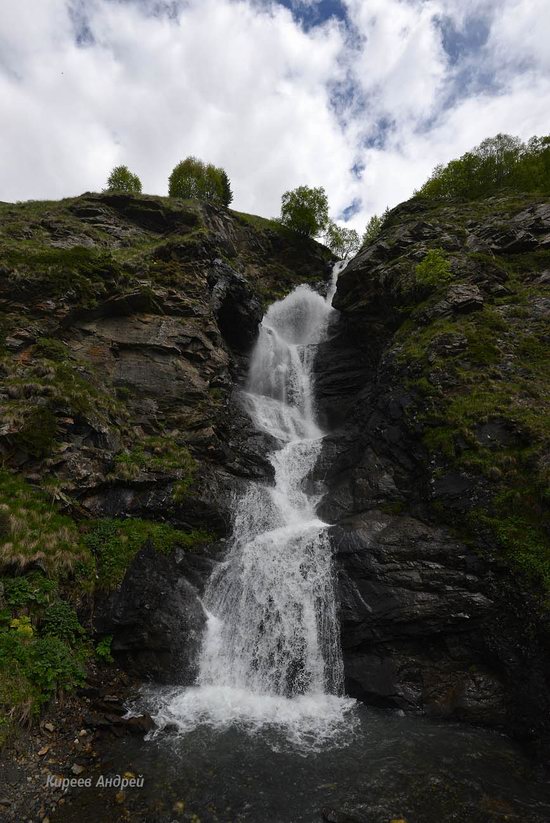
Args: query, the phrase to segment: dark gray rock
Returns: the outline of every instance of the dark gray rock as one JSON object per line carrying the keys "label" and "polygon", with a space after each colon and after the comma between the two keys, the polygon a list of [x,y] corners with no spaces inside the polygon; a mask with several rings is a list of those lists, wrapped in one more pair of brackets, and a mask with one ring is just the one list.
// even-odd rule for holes
{"label": "dark gray rock", "polygon": [[102,635],[112,635],[112,653],[123,668],[137,678],[164,683],[191,684],[196,676],[196,662],[206,618],[196,589],[182,574],[175,557],[168,557],[158,552],[150,545],[146,545],[135,557],[118,590],[111,594],[103,604],[98,604],[95,616],[95,630]]}
{"label": "dark gray rock", "polygon": [[263,314],[261,303],[257,296],[252,290],[246,279],[234,271],[220,260],[215,260],[213,269],[208,277],[208,283],[211,290],[211,296],[210,305],[224,339],[231,348],[239,352],[247,352],[255,340]]}
{"label": "dark gray rock", "polygon": [[484,304],[484,298],[479,288],[473,284],[458,284],[450,287],[445,298],[434,305],[425,311],[422,316],[422,322],[430,322],[435,319],[450,317],[454,314],[463,314],[482,309]]}
{"label": "dark gray rock", "polygon": [[506,678],[488,664],[490,657],[486,636],[490,638],[496,608],[485,576],[486,568],[472,552],[444,531],[407,516],[390,515],[379,511],[371,511],[331,529],[339,583],[342,637],[347,691],[353,696],[378,706],[422,710],[435,716],[452,718],[494,726],[504,725],[510,720]]}
{"label": "dark gray rock", "polygon": [[[317,511],[330,524],[338,576],[346,688],[356,698],[384,707],[403,708],[504,728],[522,737],[546,738],[550,733],[550,633],[540,592],[515,573],[501,546],[483,520],[497,489],[506,487],[502,470],[480,471],[465,459],[480,449],[517,450],[533,446],[533,437],[503,414],[482,416],[463,430],[446,419],[446,392],[472,390],[464,377],[495,356],[495,367],[482,366],[490,380],[518,380],[518,361],[511,355],[498,362],[500,349],[506,350],[513,334],[527,331],[516,318],[514,284],[502,255],[543,247],[550,208],[541,202],[505,219],[497,218],[499,203],[464,224],[462,233],[450,232],[446,220],[456,220],[459,205],[438,206],[436,221],[426,214],[434,205],[413,200],[392,211],[378,240],[359,254],[341,273],[333,305],[341,312],[316,360],[316,385],[321,422],[329,431],[313,476],[326,490]],[[454,282],[427,296],[414,291],[414,268],[428,247],[453,249],[452,268]],[[524,315],[541,338],[539,323],[545,317],[547,297],[534,291]],[[495,349],[486,341],[476,347],[475,330],[489,314]],[[525,282],[545,285],[542,259],[524,274]],[[417,344],[425,326],[447,320],[443,330]],[[533,471],[544,471],[548,461],[539,441]],[[426,445],[439,429],[445,438],[442,448]]]}

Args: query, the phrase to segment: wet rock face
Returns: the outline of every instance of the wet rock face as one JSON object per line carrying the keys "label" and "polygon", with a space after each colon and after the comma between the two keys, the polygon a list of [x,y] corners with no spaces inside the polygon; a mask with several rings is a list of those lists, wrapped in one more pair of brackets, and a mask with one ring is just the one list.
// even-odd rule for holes
{"label": "wet rock face", "polygon": [[237,274],[228,266],[220,260],[216,260],[213,270],[209,276],[209,284],[212,290],[210,304],[222,336],[231,349],[244,353],[248,352],[254,343],[263,314],[261,303],[258,297],[253,291],[245,278]]}
{"label": "wet rock face", "polygon": [[[530,541],[535,553],[549,546],[544,530],[529,532],[529,522],[549,522],[544,504],[529,510],[530,488],[542,488],[548,450],[538,419],[543,410],[537,400],[526,413],[527,396],[517,389],[519,379],[535,393],[548,393],[537,358],[548,340],[540,311],[548,297],[546,236],[550,227],[550,206],[527,201],[435,206],[414,200],[395,209],[378,240],[359,254],[341,274],[333,305],[340,310],[317,361],[317,395],[322,424],[329,430],[314,476],[326,489],[318,514],[330,524],[339,589],[346,690],[357,698],[376,705],[424,711],[434,715],[504,728],[524,737],[550,737],[550,637],[547,602],[536,577],[538,567],[525,547]],[[451,265],[449,279],[426,290],[416,283],[416,266],[431,248],[441,249]],[[503,543],[514,528],[519,529],[516,543]],[[526,576],[513,557],[533,570]],[[529,354],[522,354],[522,340],[528,340]]]}
{"label": "wet rock face", "polygon": [[99,634],[113,636],[111,648],[113,655],[126,671],[140,679],[163,683],[192,684],[196,675],[196,663],[206,617],[198,596],[198,590],[187,578],[188,569],[182,568],[176,557],[166,557],[150,546],[146,546],[136,555],[119,589],[102,604],[96,617],[95,628]]}
{"label": "wet rock face", "polygon": [[333,528],[332,536],[339,581],[342,633],[346,663],[346,679],[348,692],[357,698],[382,706],[424,710],[437,716],[458,718],[493,725],[503,724],[506,718],[506,698],[503,683],[486,665],[481,644],[472,645],[471,637],[484,630],[496,608],[483,577],[483,566],[474,554],[443,531],[409,516],[393,516],[374,510]]}

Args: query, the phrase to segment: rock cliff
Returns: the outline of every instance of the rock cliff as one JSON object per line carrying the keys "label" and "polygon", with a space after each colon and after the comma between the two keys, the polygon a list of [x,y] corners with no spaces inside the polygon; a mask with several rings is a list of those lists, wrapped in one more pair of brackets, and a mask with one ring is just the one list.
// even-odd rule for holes
{"label": "rock cliff", "polygon": [[[167,682],[191,682],[204,616],[196,598],[225,543],[234,496],[250,478],[270,479],[265,439],[253,430],[239,403],[239,388],[264,307],[300,283],[325,284],[333,261],[324,247],[298,238],[271,222],[193,202],[142,196],[88,194],[58,203],[0,204],[0,274],[1,328],[0,451],[5,469],[0,475],[0,614],[16,623],[26,649],[47,637],[47,610],[74,607],[87,632],[97,640],[112,636],[111,653],[133,676]],[[534,197],[515,197],[441,205],[414,199],[391,212],[377,241],[362,251],[341,274],[334,305],[339,311],[316,364],[319,411],[328,434],[315,475],[326,487],[319,514],[330,523],[339,585],[347,690],[360,699],[381,706],[416,710],[503,728],[528,738],[550,734],[550,662],[548,506],[548,312],[550,304],[550,204]],[[43,702],[31,654],[17,663],[31,691],[7,675],[0,682],[0,711],[17,700]],[[75,655],[80,643],[63,622],[57,636]],[[71,686],[83,676],[60,669],[52,682]]]}
{"label": "rock cliff", "polygon": [[[44,651],[48,609],[55,608],[77,627],[73,606],[90,636],[113,638],[109,652],[135,676],[177,683],[192,679],[195,648],[205,617],[196,597],[230,526],[232,500],[246,479],[270,477],[263,443],[239,405],[239,385],[265,306],[302,282],[326,282],[331,269],[331,253],[316,242],[300,239],[277,223],[191,201],[107,193],[86,195],[56,203],[0,204],[0,299],[1,321],[0,454],[4,468],[0,475],[0,669],[5,662],[6,681],[0,676],[0,715],[24,713],[28,698],[35,709],[45,698],[39,674],[41,653],[51,654],[51,684],[70,688],[82,681],[82,668],[71,669],[68,661],[88,654],[77,630],[56,629],[61,646]],[[7,670],[17,655],[22,658],[14,680]],[[12,620],[21,631],[7,631]]]}
{"label": "rock cliff", "polygon": [[550,733],[550,623],[547,615],[550,556],[548,505],[548,361],[550,293],[550,203],[519,195],[471,203],[440,204],[414,199],[391,212],[378,239],[351,261],[340,277],[334,304],[341,312],[318,360],[318,391],[326,425],[330,430],[318,472],[329,488],[319,511],[333,526],[332,536],[340,583],[342,630],[348,691],[359,698],[382,706],[421,709],[436,715],[505,727],[525,736]]}

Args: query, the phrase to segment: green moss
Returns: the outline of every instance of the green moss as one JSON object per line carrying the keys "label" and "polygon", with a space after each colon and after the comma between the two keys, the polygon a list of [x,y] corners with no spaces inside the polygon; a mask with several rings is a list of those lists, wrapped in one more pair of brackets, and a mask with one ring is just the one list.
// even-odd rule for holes
{"label": "green moss", "polygon": [[404,502],[398,500],[384,503],[380,507],[382,511],[388,514],[397,515],[403,513],[406,509]]}
{"label": "green moss", "polygon": [[423,441],[428,449],[433,452],[439,452],[449,459],[455,457],[455,437],[456,433],[454,429],[445,427],[431,428],[424,432]]}
{"label": "green moss", "polygon": [[[424,445],[435,460],[436,471],[459,470],[479,479],[488,503],[485,509],[470,513],[466,523],[457,523],[463,530],[463,537],[480,547],[480,532],[485,535],[485,542],[509,567],[550,591],[550,553],[548,501],[543,492],[548,486],[545,456],[550,445],[550,376],[547,365],[550,358],[549,343],[543,320],[528,309],[537,293],[544,294],[544,288],[533,285],[533,273],[548,265],[546,253],[529,256],[513,255],[501,260],[488,255],[470,255],[478,263],[488,268],[506,270],[508,294],[474,313],[436,320],[426,325],[415,324],[414,316],[425,318],[429,300],[402,324],[395,337],[397,359],[408,368],[408,388],[416,390],[418,397],[414,412],[414,426],[422,425]],[[478,434],[480,425],[489,422],[501,423],[511,434],[509,439],[485,441]],[[438,345],[438,337],[462,338],[466,345],[448,348]],[[446,507],[437,516],[448,524],[453,522],[453,511]],[[429,390],[434,372],[438,375],[439,390]],[[529,316],[528,333],[523,321]]]}
{"label": "green moss", "polygon": [[[531,582],[541,586],[550,597],[550,541],[548,536],[549,516],[540,517],[540,512],[536,512],[528,506],[519,489],[519,500],[514,507],[497,497],[492,513],[480,510],[470,513],[468,520],[472,529],[486,528],[497,540],[502,550],[503,559],[528,578]],[[506,497],[510,498],[511,490],[507,490]]]}
{"label": "green moss", "polygon": [[149,541],[158,552],[171,553],[177,545],[190,550],[213,539],[206,531],[195,531],[185,532],[174,528],[167,524],[138,519],[119,520],[115,519],[107,519],[94,522],[84,539],[87,546],[94,554],[97,560],[98,588],[105,590],[109,590],[117,586],[122,580],[135,554]]}
{"label": "green moss", "polygon": [[66,344],[59,340],[52,338],[47,338],[43,337],[38,339],[38,340],[34,347],[34,352],[35,356],[55,361],[65,361],[69,356],[69,350]]}
{"label": "green moss", "polygon": [[414,390],[424,397],[428,398],[438,394],[438,390],[436,388],[426,377],[422,376],[422,377],[407,380],[406,385],[408,389]]}
{"label": "green moss", "polygon": [[51,454],[54,449],[58,427],[56,417],[50,406],[36,406],[28,409],[22,426],[16,437],[16,442],[31,456],[41,458]]}

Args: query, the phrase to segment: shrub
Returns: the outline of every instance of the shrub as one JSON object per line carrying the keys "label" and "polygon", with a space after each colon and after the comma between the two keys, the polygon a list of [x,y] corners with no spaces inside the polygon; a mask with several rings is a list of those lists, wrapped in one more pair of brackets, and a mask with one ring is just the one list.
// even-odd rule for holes
{"label": "shrub", "polygon": [[122,165],[114,168],[111,172],[107,182],[107,191],[124,192],[138,194],[142,192],[142,185],[139,177],[131,172],[127,166]]}
{"label": "shrub", "polygon": [[[84,662],[86,657],[86,649],[82,646],[77,649],[72,648],[57,637],[51,636],[44,637],[26,636],[11,630],[0,632],[0,695],[7,682],[14,676],[18,684],[27,683],[23,690],[27,699],[32,699],[34,711],[59,689],[70,691],[83,683],[85,676]],[[11,702],[15,704],[15,696],[11,694]]]}
{"label": "shrub", "polygon": [[224,170],[211,164],[206,164],[198,158],[190,156],[176,165],[169,177],[169,196],[185,199],[195,198],[227,207],[233,199],[229,178]]}
{"label": "shrub", "polygon": [[100,640],[96,646],[95,650],[97,657],[101,660],[106,663],[113,663],[113,657],[111,653],[112,637],[111,635],[107,635]]}
{"label": "shrub", "polygon": [[84,630],[79,622],[75,611],[68,603],[61,601],[49,607],[42,621],[41,631],[44,636],[52,636],[65,641],[72,645],[78,639],[84,634]]}
{"label": "shrub", "polygon": [[451,278],[452,274],[449,261],[445,253],[442,249],[433,249],[428,252],[423,260],[415,268],[415,275],[417,284],[421,286],[432,287],[448,282]]}
{"label": "shrub", "polygon": [[57,590],[57,583],[40,573],[34,573],[26,576],[19,576],[3,579],[4,596],[7,604],[11,607],[17,609],[34,605],[41,606],[47,605],[55,597]]}
{"label": "shrub", "polygon": [[300,186],[293,190],[284,193],[282,197],[281,214],[281,223],[304,237],[316,237],[326,229],[329,221],[328,212],[328,199],[323,187],[311,188],[307,186]]}

